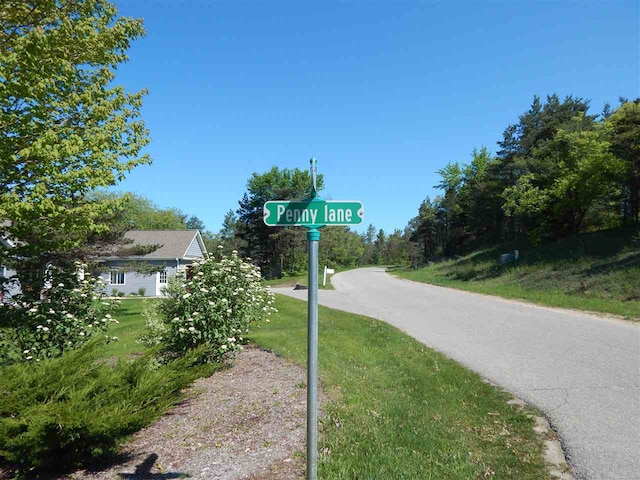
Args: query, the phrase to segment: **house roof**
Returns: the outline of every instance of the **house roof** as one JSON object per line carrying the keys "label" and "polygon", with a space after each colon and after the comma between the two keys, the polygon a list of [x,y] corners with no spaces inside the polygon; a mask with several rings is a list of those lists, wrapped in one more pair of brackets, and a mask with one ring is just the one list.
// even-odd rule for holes
{"label": "house roof", "polygon": [[145,259],[164,259],[187,258],[187,252],[194,241],[198,242],[202,251],[206,253],[206,248],[198,230],[132,230],[125,233],[125,238],[133,240],[133,245],[161,245],[158,249],[141,257]]}

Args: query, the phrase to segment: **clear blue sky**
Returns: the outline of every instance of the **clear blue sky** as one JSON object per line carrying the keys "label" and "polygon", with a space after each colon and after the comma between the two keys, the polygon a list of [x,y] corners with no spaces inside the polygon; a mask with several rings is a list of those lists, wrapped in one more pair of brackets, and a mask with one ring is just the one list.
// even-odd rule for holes
{"label": "clear blue sky", "polygon": [[640,14],[638,1],[358,1],[303,2],[299,1],[115,0],[122,15],[144,18],[148,36],[132,44],[129,63],[119,68],[117,81],[130,90],[149,88],[142,113],[153,139],[147,150],[153,157],[154,165],[136,168],[118,188],[145,195],[163,207],[176,207],[201,218],[210,230],[219,230],[225,211],[236,208],[252,172],[263,172],[274,166],[308,168],[309,157],[317,157],[319,172],[325,174],[324,198],[364,201],[366,222],[388,231],[404,227],[427,195],[435,196],[436,171],[451,161],[468,161],[473,148],[485,145],[494,153],[504,128],[528,108],[534,94],[572,95],[591,99],[593,113],[600,112],[605,101],[617,106],[618,96],[640,97]]}

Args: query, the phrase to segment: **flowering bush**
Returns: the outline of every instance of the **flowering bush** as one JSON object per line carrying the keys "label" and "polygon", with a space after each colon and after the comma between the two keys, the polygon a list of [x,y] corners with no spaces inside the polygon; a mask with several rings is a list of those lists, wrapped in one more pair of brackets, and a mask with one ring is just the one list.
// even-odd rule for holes
{"label": "flowering bush", "polygon": [[[26,361],[39,361],[40,359],[57,357],[67,350],[73,349],[85,343],[97,334],[106,332],[110,324],[118,322],[111,315],[119,302],[105,299],[103,281],[87,273],[80,279],[76,271],[87,266],[76,262],[74,269],[67,269],[52,267],[47,274],[48,287],[43,290],[42,300],[28,303],[17,298],[15,302],[0,305],[0,314],[4,328],[0,332],[0,354],[4,363],[10,363],[21,360]],[[105,335],[108,340],[116,339]]]}
{"label": "flowering bush", "polygon": [[235,250],[231,256],[220,255],[192,264],[188,279],[177,276],[170,281],[166,291],[167,297],[160,301],[159,309],[163,322],[163,326],[158,325],[152,318],[147,318],[149,328],[148,335],[142,340],[149,345],[159,340],[168,354],[181,355],[199,346],[205,346],[206,356],[205,361],[216,361],[226,354],[239,349],[250,323],[264,321],[276,310],[273,306],[275,295],[262,285],[260,272],[257,267],[239,258]]}

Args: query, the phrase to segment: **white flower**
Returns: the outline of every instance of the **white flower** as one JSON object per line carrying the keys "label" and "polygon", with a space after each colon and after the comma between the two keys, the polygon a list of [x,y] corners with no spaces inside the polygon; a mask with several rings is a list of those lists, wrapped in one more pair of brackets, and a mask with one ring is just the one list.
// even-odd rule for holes
{"label": "white flower", "polygon": [[42,329],[44,332],[48,332],[50,329],[47,327],[42,327]]}
{"label": "white flower", "polygon": [[188,299],[191,295],[190,293],[186,293],[181,297],[184,299]]}
{"label": "white flower", "polygon": [[54,314],[56,313],[55,310],[51,309],[49,309],[48,313],[50,314]]}
{"label": "white flower", "polygon": [[88,296],[84,293],[80,294],[81,297],[86,297]]}
{"label": "white flower", "polygon": [[106,318],[110,319],[111,317],[111,315],[109,314],[105,314],[105,318]]}
{"label": "white flower", "polygon": [[222,350],[226,350],[228,348],[227,345],[223,344],[221,347]]}
{"label": "white flower", "polygon": [[39,325],[35,328],[37,328],[37,330],[39,330],[43,328],[43,326],[41,325]]}
{"label": "white flower", "polygon": [[227,313],[230,314],[232,313],[232,309],[230,307],[228,310],[227,308]]}
{"label": "white flower", "polygon": [[208,290],[205,288],[201,288],[200,291],[204,293],[208,293]]}
{"label": "white flower", "polygon": [[198,276],[203,276],[204,274],[204,273],[200,271],[200,272],[197,273]]}
{"label": "white flower", "polygon": [[221,250],[225,248],[221,245],[217,245],[219,246],[217,247],[220,251]]}
{"label": "white flower", "polygon": [[79,335],[81,336],[85,336],[85,333],[84,332],[80,332]]}
{"label": "white flower", "polygon": [[31,356],[28,356],[27,355],[26,360],[30,360],[34,357]]}
{"label": "white flower", "polygon": [[25,351],[24,349],[23,354],[27,354],[31,351],[28,349],[26,350]]}
{"label": "white flower", "polygon": [[60,283],[56,286],[60,287],[64,287],[65,286],[64,283]]}
{"label": "white flower", "polygon": [[237,255],[238,253],[238,251],[236,250],[232,250],[232,255]]}
{"label": "white flower", "polygon": [[181,333],[184,333],[185,331],[186,330],[182,327],[180,327],[178,331]]}
{"label": "white flower", "polygon": [[195,330],[196,329],[192,326],[191,325],[188,329],[190,332],[194,332]]}
{"label": "white flower", "polygon": [[227,338],[227,340],[229,343],[233,343],[237,340],[233,337],[229,337],[231,338]]}
{"label": "white flower", "polygon": [[33,307],[35,308],[31,308],[29,311],[28,309],[28,312],[33,313],[37,312],[37,308]]}
{"label": "white flower", "polygon": [[171,320],[174,322],[176,322],[180,320],[179,317],[175,317]]}

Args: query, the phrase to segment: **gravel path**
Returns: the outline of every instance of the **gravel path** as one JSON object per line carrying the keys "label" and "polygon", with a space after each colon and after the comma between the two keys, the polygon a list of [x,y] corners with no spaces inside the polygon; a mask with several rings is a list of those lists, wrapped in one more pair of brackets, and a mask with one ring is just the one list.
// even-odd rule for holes
{"label": "gravel path", "polygon": [[122,479],[130,480],[186,478],[216,480],[291,480],[304,477],[304,465],[298,452],[303,452],[305,448],[306,395],[305,370],[269,352],[256,348],[248,347],[238,354],[233,367],[197,381],[193,389],[199,394],[182,403],[154,424],[135,435],[123,451],[124,462],[99,472],[79,472],[64,478],[101,480]]}
{"label": "gravel path", "polygon": [[[577,477],[590,480],[640,480],[640,325],[576,312],[547,308],[393,278],[378,267],[348,271],[336,275],[331,279],[336,290],[319,290],[319,302],[329,307],[378,318],[398,327],[417,339],[455,359],[545,412],[559,434]],[[306,300],[306,292],[288,289],[273,289],[280,293]]]}

